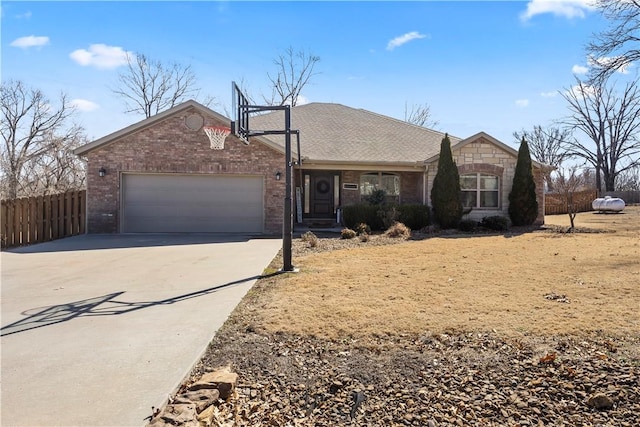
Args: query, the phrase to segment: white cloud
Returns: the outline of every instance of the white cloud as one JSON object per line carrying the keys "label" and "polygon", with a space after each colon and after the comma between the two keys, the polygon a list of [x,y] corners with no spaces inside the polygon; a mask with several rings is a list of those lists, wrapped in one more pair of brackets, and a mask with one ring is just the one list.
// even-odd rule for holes
{"label": "white cloud", "polygon": [[428,36],[415,31],[410,32],[394,38],[388,42],[386,49],[388,50],[392,50],[409,42],[413,40],[426,38]]}
{"label": "white cloud", "polygon": [[516,100],[515,103],[517,107],[524,108],[528,106],[529,104],[529,100],[527,99],[518,99],[520,100]]}
{"label": "white cloud", "polygon": [[30,36],[21,37],[11,42],[10,46],[26,49],[32,47],[40,47],[49,44],[49,37],[45,36],[36,36],[32,35]]}
{"label": "white cloud", "polygon": [[570,88],[567,92],[567,94],[575,96],[575,98],[580,99],[584,98],[586,94],[587,97],[592,96],[596,94],[596,90],[594,86],[583,84],[581,88],[580,85],[575,85]]}
{"label": "white cloud", "polygon": [[584,66],[578,65],[577,64],[572,67],[572,73],[577,74],[585,74],[588,72],[588,68]]}
{"label": "white cloud", "polygon": [[98,104],[88,100],[82,99],[74,99],[70,101],[70,104],[79,111],[84,112],[89,112],[97,110],[100,106]]}
{"label": "white cloud", "polygon": [[550,98],[555,97],[559,94],[558,93],[557,91],[554,91],[550,92],[543,92],[539,95],[546,98]]}
{"label": "white cloud", "polygon": [[304,96],[300,94],[298,96],[296,105],[302,105],[309,104],[310,102],[310,100]]}
{"label": "white cloud", "polygon": [[586,13],[596,9],[595,4],[597,0],[530,0],[527,4],[527,8],[525,12],[521,13],[520,17],[522,21],[527,21],[537,15],[550,13],[556,16],[566,17],[570,19],[577,18],[584,18]]}
{"label": "white cloud", "polygon": [[30,19],[32,16],[32,12],[30,11],[24,12],[26,13],[16,15],[16,18],[19,19]]}
{"label": "white cloud", "polygon": [[124,51],[121,47],[114,46],[110,46],[103,44],[91,44],[88,50],[84,49],[77,49],[70,54],[71,59],[83,66],[94,66],[100,69],[113,69],[127,64],[128,58],[134,56],[133,52]]}

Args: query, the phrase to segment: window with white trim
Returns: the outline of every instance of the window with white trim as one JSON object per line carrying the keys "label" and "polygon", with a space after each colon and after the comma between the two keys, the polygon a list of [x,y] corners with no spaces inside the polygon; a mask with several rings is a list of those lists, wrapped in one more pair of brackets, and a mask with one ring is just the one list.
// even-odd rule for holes
{"label": "window with white trim", "polygon": [[499,177],[494,175],[479,173],[472,173],[466,174],[460,176],[460,180],[462,204],[466,208],[499,208]]}
{"label": "window with white trim", "polygon": [[383,190],[390,201],[398,201],[400,194],[400,176],[390,173],[376,172],[378,173],[370,173],[362,174],[360,178],[360,194],[362,198],[365,198],[377,190]]}

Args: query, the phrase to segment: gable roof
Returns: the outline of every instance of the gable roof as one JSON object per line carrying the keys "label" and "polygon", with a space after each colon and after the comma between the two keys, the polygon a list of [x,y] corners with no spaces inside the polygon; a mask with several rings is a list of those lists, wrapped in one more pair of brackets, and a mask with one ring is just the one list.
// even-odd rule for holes
{"label": "gable roof", "polygon": [[[410,163],[414,164],[439,153],[440,146],[444,133],[439,132],[365,110],[332,103],[311,103],[291,108],[291,129],[300,131],[301,154],[303,159],[313,161],[344,163]],[[284,130],[284,111],[276,111],[251,117],[249,123],[250,128],[255,131],[272,130]],[[269,135],[266,137],[280,145],[284,145],[284,135]],[[452,143],[457,143],[461,139],[450,136]]]}
{"label": "gable roof", "polygon": [[[516,158],[518,157],[518,150],[505,144],[488,134],[484,132],[479,132],[454,144],[452,140],[451,150],[453,151],[462,148],[468,144],[475,141],[480,138],[483,138],[492,144],[496,146],[506,152],[512,155]],[[438,159],[439,155],[439,151],[437,154],[425,160],[424,163],[430,163]],[[532,159],[532,165],[536,167],[542,167],[542,164]]]}
{"label": "gable roof", "polygon": [[[230,119],[193,100],[188,100],[169,109],[105,136],[77,148],[73,152],[77,155],[85,155],[90,152],[113,142],[119,139],[149,127],[164,120],[173,115],[188,109],[192,108],[198,111],[202,114],[212,117],[217,121],[226,126],[230,123]],[[259,137],[256,139],[265,144],[278,151],[284,152],[282,147],[263,137]]]}

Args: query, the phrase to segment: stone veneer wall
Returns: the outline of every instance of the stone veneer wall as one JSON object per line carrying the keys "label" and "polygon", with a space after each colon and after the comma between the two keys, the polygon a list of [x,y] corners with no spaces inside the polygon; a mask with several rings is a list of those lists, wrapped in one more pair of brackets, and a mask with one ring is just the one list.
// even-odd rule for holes
{"label": "stone veneer wall", "polygon": [[[193,118],[194,114],[201,115],[197,109],[187,109],[151,126],[121,138],[107,145],[88,153],[87,182],[87,229],[89,233],[116,233],[120,231],[121,174],[125,172],[134,173],[220,174],[259,175],[264,176],[264,233],[279,233],[282,228],[283,208],[282,201],[284,196],[285,184],[284,180],[276,181],[275,172],[283,168],[283,155],[259,142],[253,141],[248,146],[233,136],[226,138],[224,150],[211,150],[208,138],[201,129],[193,130],[186,126],[187,117]],[[205,125],[222,125],[210,117],[203,117]],[[98,177],[98,170],[102,167],[106,168],[106,177]]]}
{"label": "stone veneer wall", "polygon": [[[460,173],[479,172],[493,174],[500,177],[500,209],[473,209],[467,217],[479,220],[486,216],[499,215],[508,216],[508,210],[509,202],[508,197],[511,190],[517,159],[513,155],[488,141],[482,138],[465,145],[459,149],[454,149],[452,153]],[[534,176],[538,201],[538,216],[535,223],[544,224],[544,191],[542,174],[539,169],[534,168]],[[437,172],[437,161],[428,165],[428,189],[427,202],[430,206],[430,190],[433,184],[433,180]]]}

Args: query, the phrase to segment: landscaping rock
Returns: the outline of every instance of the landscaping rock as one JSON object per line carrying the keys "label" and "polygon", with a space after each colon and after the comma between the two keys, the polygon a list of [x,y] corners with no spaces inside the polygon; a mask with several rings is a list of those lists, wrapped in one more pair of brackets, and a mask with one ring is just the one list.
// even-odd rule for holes
{"label": "landscaping rock", "polygon": [[613,408],[614,404],[613,400],[610,397],[603,393],[598,393],[589,397],[587,401],[587,405],[593,408],[600,410],[609,409]]}
{"label": "landscaping rock", "polygon": [[238,378],[238,374],[230,371],[230,368],[222,368],[215,371],[204,374],[199,380],[190,386],[189,386],[188,391],[196,391],[206,389],[215,389],[219,391],[219,398],[226,399],[230,396],[236,385]]}

